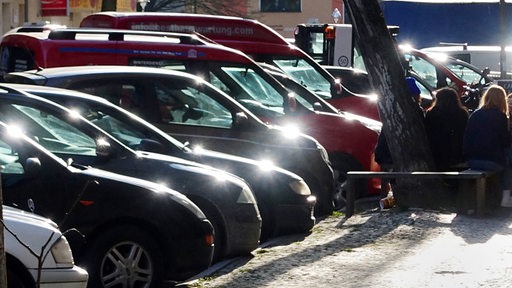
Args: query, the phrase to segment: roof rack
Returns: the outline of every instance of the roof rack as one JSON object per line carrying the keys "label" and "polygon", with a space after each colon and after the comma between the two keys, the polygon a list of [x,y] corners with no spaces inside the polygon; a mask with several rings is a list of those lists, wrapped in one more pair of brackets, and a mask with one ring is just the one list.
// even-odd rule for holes
{"label": "roof rack", "polygon": [[83,39],[83,37],[88,35],[93,36],[104,35],[108,40],[115,41],[125,41],[129,37],[132,41],[136,40],[137,35],[141,37],[140,41],[145,41],[149,38],[164,39],[168,40],[173,39],[182,44],[203,45],[207,42],[194,34],[166,32],[143,31],[133,30],[109,29],[96,29],[66,28],[64,29],[56,29],[51,31],[48,35],[48,39],[55,40],[76,40]]}

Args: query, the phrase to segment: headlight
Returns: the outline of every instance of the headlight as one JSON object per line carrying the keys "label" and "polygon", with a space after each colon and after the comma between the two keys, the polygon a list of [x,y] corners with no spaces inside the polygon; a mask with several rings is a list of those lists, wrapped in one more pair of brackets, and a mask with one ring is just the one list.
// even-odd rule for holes
{"label": "headlight", "polygon": [[51,249],[51,253],[58,267],[72,267],[74,264],[74,260],[73,258],[71,249],[67,240],[64,236],[61,236],[54,244]]}
{"label": "headlight", "polygon": [[298,181],[290,182],[289,184],[290,188],[297,194],[306,196],[311,195],[311,192],[307,184],[302,180]]}
{"label": "headlight", "polygon": [[246,185],[244,185],[241,191],[237,200],[237,203],[240,204],[255,204],[256,202],[256,200],[250,188]]}

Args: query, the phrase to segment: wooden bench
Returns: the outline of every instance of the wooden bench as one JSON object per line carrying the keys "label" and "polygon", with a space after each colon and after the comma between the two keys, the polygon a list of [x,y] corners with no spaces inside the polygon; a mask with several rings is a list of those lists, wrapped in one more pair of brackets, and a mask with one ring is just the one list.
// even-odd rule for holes
{"label": "wooden bench", "polygon": [[[481,217],[485,214],[486,190],[486,182],[488,178],[496,174],[495,172],[475,170],[468,169],[461,171],[437,172],[383,172],[361,171],[348,171],[347,176],[346,212],[346,217],[350,217],[353,215],[355,207],[357,180],[375,178],[394,180],[401,178],[432,179],[453,179],[468,182],[472,182],[475,184],[476,200],[476,216]],[[468,188],[472,186],[464,186]]]}

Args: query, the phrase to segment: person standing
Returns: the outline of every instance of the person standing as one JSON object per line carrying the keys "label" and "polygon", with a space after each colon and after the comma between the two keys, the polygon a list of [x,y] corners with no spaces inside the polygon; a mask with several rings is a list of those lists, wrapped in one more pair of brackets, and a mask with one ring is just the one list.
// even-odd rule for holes
{"label": "person standing", "polygon": [[425,126],[430,146],[436,167],[437,171],[448,171],[452,170],[454,166],[465,161],[462,150],[464,135],[469,116],[467,109],[462,104],[456,90],[449,87],[445,87],[435,91],[435,99],[432,105],[427,111],[425,115]]}
{"label": "person standing", "polygon": [[508,177],[502,177],[507,167],[507,151],[511,144],[508,121],[508,110],[507,97],[505,89],[497,85],[492,85],[484,93],[480,101],[478,109],[471,114],[468,120],[463,142],[463,154],[467,158],[468,164],[471,169],[491,171],[495,171],[501,174],[503,192],[502,197],[501,206],[506,207],[512,207],[512,203],[510,195],[510,186],[508,182]]}

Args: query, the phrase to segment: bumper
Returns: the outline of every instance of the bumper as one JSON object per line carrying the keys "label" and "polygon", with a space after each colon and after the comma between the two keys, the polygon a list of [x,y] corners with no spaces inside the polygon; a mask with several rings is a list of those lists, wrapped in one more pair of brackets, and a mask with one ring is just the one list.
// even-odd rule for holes
{"label": "bumper", "polygon": [[[225,257],[229,257],[242,255],[246,255],[257,248],[259,246],[259,242],[261,231],[262,220],[259,214],[245,213],[238,211],[241,213],[236,213],[227,219],[228,223],[228,239],[226,243]],[[243,211],[259,211],[256,207],[255,209],[243,209]]]}
{"label": "bumper", "polygon": [[[194,238],[190,237],[176,238],[172,240],[174,252],[166,258],[172,259],[172,262],[167,264],[174,269],[167,271],[165,276],[167,280],[171,280],[180,281],[185,280],[193,276],[198,274],[209,267],[211,264],[213,256],[214,247],[213,245],[207,246],[204,239],[205,235],[201,234]],[[211,230],[211,226],[210,222],[203,222],[205,226],[209,226],[209,230]]]}
{"label": "bumper", "polygon": [[315,201],[310,201],[309,203],[300,205],[286,204],[280,205],[276,212],[276,219],[275,236],[298,233],[306,233],[310,231],[315,224],[316,220],[314,214],[314,208]]}
{"label": "bumper", "polygon": [[[88,277],[88,273],[83,269],[77,266],[72,267],[74,268],[66,268],[44,269],[41,270],[40,287],[55,288],[55,287],[78,288],[85,288],[87,285]],[[32,269],[30,272],[35,280],[37,278],[37,269]]]}

